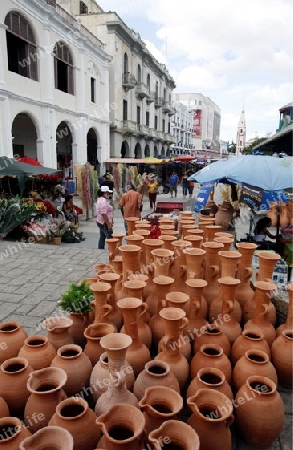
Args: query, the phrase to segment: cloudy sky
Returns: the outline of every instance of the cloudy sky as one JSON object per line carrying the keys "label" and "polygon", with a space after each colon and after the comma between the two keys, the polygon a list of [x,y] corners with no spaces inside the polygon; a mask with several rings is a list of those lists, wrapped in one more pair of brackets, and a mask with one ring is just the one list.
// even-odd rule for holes
{"label": "cloudy sky", "polygon": [[221,108],[221,139],[235,141],[237,128],[241,111],[244,105],[247,130],[247,139],[274,134],[279,122],[279,107],[293,101],[293,41],[292,37],[293,5],[292,0],[211,0],[207,1],[181,0],[95,0],[106,11],[115,11],[128,26],[138,32],[150,51],[160,62],[165,63],[177,86],[175,92],[201,93],[211,98]]}

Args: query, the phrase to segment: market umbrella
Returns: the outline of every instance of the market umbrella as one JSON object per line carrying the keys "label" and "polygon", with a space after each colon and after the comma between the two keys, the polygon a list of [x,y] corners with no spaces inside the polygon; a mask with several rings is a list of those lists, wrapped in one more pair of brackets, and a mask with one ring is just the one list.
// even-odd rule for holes
{"label": "market umbrella", "polygon": [[42,166],[42,164],[36,160],[32,158],[28,157],[20,157],[22,158],[17,158],[16,161],[21,162],[32,165],[37,166]]}
{"label": "market umbrella", "polygon": [[195,157],[193,156],[187,155],[183,155],[178,157],[173,158],[173,161],[178,162],[186,162],[184,163],[190,162],[195,160]]}
{"label": "market umbrella", "polygon": [[143,159],[143,163],[146,164],[154,165],[161,164],[165,163],[167,160],[157,158],[153,157],[148,157]]}

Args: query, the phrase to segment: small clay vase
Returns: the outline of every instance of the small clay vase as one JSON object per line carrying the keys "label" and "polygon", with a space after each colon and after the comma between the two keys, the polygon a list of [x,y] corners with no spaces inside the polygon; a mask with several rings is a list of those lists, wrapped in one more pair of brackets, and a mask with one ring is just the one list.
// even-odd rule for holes
{"label": "small clay vase", "polygon": [[132,405],[118,404],[111,407],[109,411],[99,416],[96,421],[97,424],[100,428],[103,434],[102,438],[98,444],[98,449],[113,450],[143,450],[144,446],[143,444],[145,423],[145,418],[142,412],[136,407]]}
{"label": "small clay vase", "polygon": [[254,295],[254,292],[250,284],[250,280],[253,272],[252,269],[252,260],[254,252],[257,248],[257,244],[248,242],[240,242],[235,244],[242,256],[238,262],[237,273],[237,277],[242,282],[236,287],[235,298],[239,303],[242,309],[247,302],[251,301]]}
{"label": "small clay vase", "polygon": [[53,360],[51,366],[52,367],[60,368],[64,370],[67,376],[67,379],[63,388],[68,396],[75,395],[84,391],[89,385],[89,380],[92,370],[92,366],[91,362],[89,358],[83,351],[81,347],[74,344],[69,344],[62,347],[57,350],[57,354]]}
{"label": "small clay vase", "polygon": [[[184,239],[192,243],[192,248],[197,248],[201,249],[202,247],[203,241],[203,237],[199,235],[193,234],[187,234]],[[188,229],[188,233],[193,230],[190,230]],[[162,238],[162,237],[163,236],[159,237]]]}
{"label": "small clay vase", "polygon": [[74,312],[70,312],[69,314],[69,318],[73,321],[73,323],[69,329],[68,332],[72,339],[73,339],[73,343],[80,346],[84,348],[86,341],[84,334],[85,329],[89,324],[89,316],[86,312],[85,314],[81,313]]}
{"label": "small clay vase", "polygon": [[114,325],[107,323],[100,323],[98,324],[92,324],[87,327],[84,333],[86,338],[87,342],[84,349],[84,353],[88,356],[92,364],[95,365],[99,359],[104,350],[100,345],[100,341],[103,336],[112,333],[116,331]]}
{"label": "small clay vase", "polygon": [[276,330],[277,334],[277,336],[280,336],[284,330],[288,330],[293,329],[293,284],[288,284],[287,286],[287,290],[289,298],[288,308],[286,322],[278,327]]}
{"label": "small clay vase", "polygon": [[18,356],[27,359],[28,363],[34,370],[38,370],[47,367],[51,365],[53,359],[56,355],[56,351],[52,344],[49,341],[47,336],[37,335],[26,338],[22,347],[19,352]]}
{"label": "small clay vase", "polygon": [[17,417],[4,417],[0,419],[0,424],[1,436],[0,446],[1,450],[19,450],[22,441],[27,438],[31,436],[31,432],[27,429]]}
{"label": "small clay vase", "polygon": [[233,414],[233,407],[231,401],[222,393],[215,390],[202,388],[195,394],[187,399],[187,403],[192,412],[192,415],[187,422],[198,434],[200,442],[200,448],[204,450],[232,450],[232,438],[230,430],[230,427],[234,420]]}
{"label": "small clay vase", "polygon": [[150,319],[149,324],[152,334],[152,343],[153,347],[157,350],[159,342],[163,336],[165,331],[165,323],[163,318],[159,314],[162,308],[167,306],[166,296],[169,292],[174,280],[173,278],[161,275],[153,279],[154,284],[156,287],[156,293],[153,298],[155,305],[155,313]]}
{"label": "small clay vase", "polygon": [[178,381],[173,372],[170,370],[170,366],[166,362],[158,360],[151,360],[145,365],[145,369],[140,373],[135,381],[133,391],[138,400],[141,400],[143,397],[147,388],[154,386],[166,386],[180,393],[180,389]]}
{"label": "small clay vase", "polygon": [[255,293],[251,300],[246,302],[243,308],[243,318],[245,323],[253,318],[261,309],[261,305],[265,304],[268,305],[268,319],[274,326],[276,322],[276,309],[271,300],[270,301],[271,292],[275,290],[277,287],[274,283],[267,281],[257,281],[253,283],[255,289]]}
{"label": "small clay vase", "polygon": [[169,276],[170,267],[173,262],[174,256],[174,251],[169,250],[161,248],[158,248],[153,250],[152,249],[151,253],[153,257],[154,265],[154,277],[156,277],[162,275]]}
{"label": "small clay vase", "polygon": [[200,348],[203,344],[208,344],[212,343],[217,344],[221,347],[228,358],[230,358],[231,346],[230,342],[226,334],[218,328],[213,326],[211,324],[204,327],[205,328],[201,328],[200,333],[196,338],[193,345],[194,353],[198,352]]}
{"label": "small clay vase", "polygon": [[231,318],[235,319],[239,324],[242,317],[242,311],[240,306],[235,297],[236,288],[240,284],[240,280],[235,278],[231,276],[227,276],[217,279],[220,287],[219,295],[211,302],[209,310],[209,319],[211,323],[220,316],[221,312],[223,317],[223,308],[225,311],[228,307],[224,304],[228,302],[228,301],[232,303],[232,310],[228,312],[231,313]]}
{"label": "small clay vase", "polygon": [[166,386],[153,386],[147,388],[143,397],[139,402],[139,408],[143,411],[146,421],[146,425],[145,427],[147,434],[161,426],[164,421],[171,420],[179,420],[179,415],[183,408],[183,399],[179,393]]}
{"label": "small clay vase", "polygon": [[209,367],[201,368],[197,373],[196,377],[193,378],[187,390],[187,399],[195,394],[201,389],[205,388],[209,389],[213,389],[224,394],[231,400],[234,398],[230,385],[227,382],[226,378],[224,374],[220,369]]}
{"label": "small clay vase", "polygon": [[236,278],[236,274],[238,265],[239,262],[242,257],[241,253],[237,251],[227,251],[221,250],[223,251],[219,251],[220,260],[221,276],[221,277],[225,277],[227,276]]}
{"label": "small clay vase", "polygon": [[192,248],[187,248],[183,250],[184,255],[185,254],[187,269],[187,279],[202,279],[204,275],[204,273],[203,264],[206,253],[206,251],[200,248],[196,248],[190,247]]}
{"label": "small clay vase", "polygon": [[207,225],[205,228],[206,235],[207,237],[207,241],[213,241],[216,233],[222,230],[222,227],[218,225]]}
{"label": "small clay vase", "polygon": [[62,401],[57,405],[56,410],[49,422],[49,426],[56,426],[67,430],[73,438],[74,444],[74,450],[94,449],[100,439],[101,435],[99,428],[96,423],[96,416],[85,400],[78,397],[72,397]]}
{"label": "small clay vase", "polygon": [[274,269],[277,263],[277,261],[281,259],[281,256],[278,254],[265,251],[261,251],[258,253],[259,263],[259,270],[257,274],[257,281],[266,281],[271,282]]}
{"label": "small clay vase", "polygon": [[177,238],[168,234],[162,234],[159,239],[163,241],[162,249],[165,249],[173,251],[172,242],[176,240]]}
{"label": "small clay vase", "polygon": [[279,383],[282,386],[291,390],[293,386],[293,347],[293,329],[288,329],[281,332],[283,333],[273,342],[272,347],[272,361],[277,371]]}
{"label": "small clay vase", "polygon": [[203,344],[193,358],[190,365],[191,373],[193,379],[197,374],[200,369],[206,367],[211,367],[220,369],[224,374],[229,384],[231,380],[232,372],[231,364],[229,360],[223,351],[222,347],[216,344]]}
{"label": "small clay vase", "polygon": [[1,364],[7,359],[17,356],[20,350],[23,345],[25,340],[28,336],[25,331],[18,322],[13,321],[9,321],[0,324],[0,340],[1,344],[0,363]]}
{"label": "small clay vase", "polygon": [[269,359],[271,358],[271,350],[268,342],[264,339],[264,335],[261,331],[246,329],[241,334],[232,345],[230,358],[233,366],[244,355],[247,350],[260,350],[264,352],[268,355]]}
{"label": "small clay vase", "polygon": [[116,330],[120,330],[123,322],[121,311],[117,308],[117,287],[116,289],[117,284],[120,279],[120,274],[115,273],[106,272],[108,273],[101,274],[99,278],[101,282],[108,283],[112,286],[108,294],[107,303],[111,306],[111,310],[107,316],[108,320],[114,324]]}
{"label": "small clay vase", "polygon": [[48,334],[48,338],[49,342],[53,345],[56,350],[62,346],[68,344],[73,344],[73,339],[71,335],[70,337],[69,330],[73,324],[73,320],[68,317],[59,317],[53,316],[44,320],[43,322],[46,327]]}
{"label": "small clay vase", "polygon": [[[218,243],[222,243],[223,245],[223,251],[230,251],[231,249],[231,247],[235,239],[223,236],[215,236],[213,240],[214,241]],[[218,234],[217,232],[216,235]]]}
{"label": "small clay vase", "polygon": [[37,431],[33,436],[25,438],[20,444],[19,450],[45,450],[49,449],[60,450],[73,450],[75,449],[72,435],[65,429],[58,426],[48,426],[44,428]]}
{"label": "small clay vase", "polygon": [[200,450],[200,444],[198,435],[191,426],[183,422],[175,420],[170,420],[163,423],[157,430],[153,430],[149,435],[149,441],[151,445],[154,450],[160,450],[164,447],[176,450]]}
{"label": "small clay vase", "polygon": [[58,403],[66,398],[66,395],[63,389],[67,379],[67,374],[62,368],[47,367],[30,373],[27,385],[30,395],[27,401],[24,412],[24,423],[32,433],[48,425],[49,421],[54,413]]}
{"label": "small clay vase", "polygon": [[245,442],[254,447],[260,449],[267,449],[280,434],[284,424],[285,413],[284,406],[281,396],[277,391],[275,383],[267,377],[256,375],[248,378],[238,391],[235,400],[237,407],[235,411],[237,427]]}
{"label": "small clay vase", "polygon": [[116,331],[116,325],[110,320],[108,316],[112,312],[113,308],[108,302],[109,295],[112,288],[110,283],[109,283],[99,281],[90,285],[90,289],[91,289],[95,298],[91,303],[91,307],[93,308],[94,312],[94,324],[104,323],[108,323],[114,326]]}
{"label": "small clay vase", "polygon": [[117,238],[106,238],[105,241],[108,247],[108,262],[111,266],[113,260],[117,254],[117,248],[119,243],[119,239]]}
{"label": "small clay vase", "polygon": [[[166,293],[166,297],[167,307],[180,308],[185,311],[189,311],[190,303],[189,296],[182,292],[178,292],[174,291],[167,294]],[[189,322],[184,329],[180,329],[179,338],[178,342],[179,344],[180,351],[186,358],[189,361],[191,357],[191,346],[190,339],[185,338],[186,332],[186,328],[189,328]],[[159,348],[158,346],[159,351],[161,350],[159,342]]]}
{"label": "small clay vase", "polygon": [[252,375],[258,375],[267,377],[277,384],[278,382],[276,370],[273,365],[270,361],[268,355],[264,352],[260,350],[248,350],[237,362],[233,370],[232,377],[234,387],[237,392],[244,383],[245,383],[247,378]]}
{"label": "small clay vase", "polygon": [[132,235],[135,229],[135,225],[139,220],[139,218],[137,217],[127,217],[123,220],[125,220],[127,224],[127,233],[128,235]]}
{"label": "small clay vase", "polygon": [[207,303],[203,295],[203,290],[207,285],[207,281],[202,279],[186,279],[187,293],[190,298],[190,307],[187,316],[189,321],[188,326],[184,331],[184,334],[190,336],[191,340],[194,341],[194,330],[199,329],[207,324],[207,321],[206,321],[208,309]]}
{"label": "small clay vase", "polygon": [[203,242],[203,248],[206,252],[205,259],[205,280],[207,281],[207,285],[204,289],[203,294],[209,306],[210,306],[213,300],[219,296],[220,287],[217,281],[220,275],[220,260],[218,252],[223,249],[223,244],[215,242]]}
{"label": "small clay vase", "polygon": [[172,244],[174,255],[174,261],[170,269],[169,276],[175,280],[171,288],[171,291],[177,291],[186,292],[186,287],[185,283],[187,275],[186,256],[185,258],[184,250],[189,247],[191,247],[191,243],[187,241],[183,240],[173,241]]}
{"label": "small clay vase", "polygon": [[0,394],[7,403],[10,413],[8,415],[21,417],[23,414],[24,408],[30,393],[27,388],[27,383],[30,373],[33,372],[33,368],[28,363],[26,359],[18,357],[14,357],[7,360],[2,363],[0,369]]}

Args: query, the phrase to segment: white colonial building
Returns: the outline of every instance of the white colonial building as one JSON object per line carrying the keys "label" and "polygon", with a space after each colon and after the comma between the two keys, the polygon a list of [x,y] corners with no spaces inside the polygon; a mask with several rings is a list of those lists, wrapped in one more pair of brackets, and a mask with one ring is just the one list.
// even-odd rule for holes
{"label": "white colonial building", "polygon": [[112,58],[106,51],[104,43],[90,32],[53,0],[5,0],[0,3],[0,155],[11,157],[15,154],[35,158],[44,165],[55,168],[58,164],[63,167],[69,167],[72,163],[101,162],[110,156],[109,129],[109,65]]}
{"label": "white colonial building", "polygon": [[171,124],[171,134],[173,135],[175,142],[171,147],[171,156],[185,155],[196,156],[195,145],[194,147],[193,140],[194,135],[193,126],[193,113],[187,106],[182,103],[178,101],[174,101],[172,104],[176,112],[172,119]]}
{"label": "white colonial building", "polygon": [[75,16],[84,26],[105,43],[107,51],[113,58],[110,64],[110,79],[109,83],[110,93],[110,157],[132,157],[139,158],[169,153],[169,147],[174,141],[170,133],[171,129],[170,121],[175,112],[171,105],[172,99],[172,92],[175,87],[174,81],[168,72],[165,65],[159,63],[147,49],[139,34],[127,26],[115,12],[105,12],[92,0],[57,0],[70,14]]}

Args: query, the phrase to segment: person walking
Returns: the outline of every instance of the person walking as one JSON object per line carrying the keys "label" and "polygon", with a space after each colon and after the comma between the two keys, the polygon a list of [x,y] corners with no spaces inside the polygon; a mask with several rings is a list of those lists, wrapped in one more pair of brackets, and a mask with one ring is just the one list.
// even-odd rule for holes
{"label": "person walking", "polygon": [[155,178],[155,176],[153,173],[149,178],[149,182],[147,186],[148,188],[148,194],[149,198],[150,206],[151,209],[155,209],[156,205],[156,200],[158,192],[158,187],[159,185]]}
{"label": "person walking", "polygon": [[98,198],[96,204],[96,217],[97,225],[100,230],[100,235],[98,243],[98,249],[105,249],[105,238],[111,238],[113,233],[113,208],[109,202],[109,196],[112,192],[108,186],[101,186],[97,194]]}
{"label": "person walking", "polygon": [[179,178],[179,177],[174,170],[169,178],[170,190],[171,198],[173,198],[173,194],[176,198],[177,196],[177,189]]}
{"label": "person walking", "polygon": [[185,198],[187,196],[188,186],[188,176],[186,172],[183,172],[182,179],[182,189],[183,197]]}
{"label": "person walking", "polygon": [[[119,205],[123,215],[124,219],[130,217],[134,217],[141,218],[142,204],[142,195],[138,192],[137,192],[135,187],[132,183],[126,187],[126,191],[121,197],[119,201]],[[126,232],[128,231],[127,222],[124,220],[124,224]]]}

